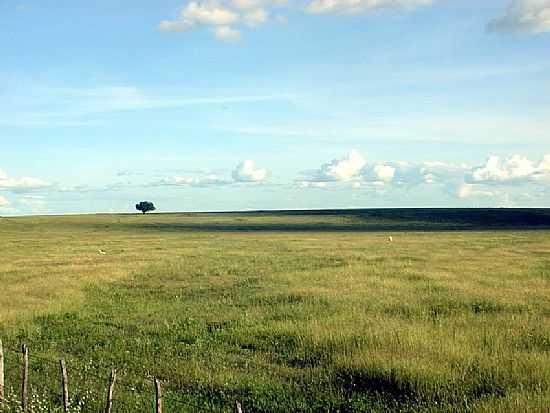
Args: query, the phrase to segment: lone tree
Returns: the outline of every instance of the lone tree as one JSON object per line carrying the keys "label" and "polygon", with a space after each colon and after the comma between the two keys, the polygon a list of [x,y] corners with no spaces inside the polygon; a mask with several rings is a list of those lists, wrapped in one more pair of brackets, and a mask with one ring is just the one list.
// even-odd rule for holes
{"label": "lone tree", "polygon": [[143,201],[135,205],[136,209],[136,210],[141,211],[144,215],[147,212],[156,210],[156,209],[153,203],[148,201]]}

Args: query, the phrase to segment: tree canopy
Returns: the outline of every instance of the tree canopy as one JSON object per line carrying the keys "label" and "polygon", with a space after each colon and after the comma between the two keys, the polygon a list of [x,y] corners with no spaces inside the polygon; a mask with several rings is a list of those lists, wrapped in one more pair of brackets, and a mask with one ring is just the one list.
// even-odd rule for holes
{"label": "tree canopy", "polygon": [[147,212],[153,211],[157,209],[156,208],[152,202],[148,201],[143,201],[135,205],[136,209],[136,210],[140,211],[144,214]]}

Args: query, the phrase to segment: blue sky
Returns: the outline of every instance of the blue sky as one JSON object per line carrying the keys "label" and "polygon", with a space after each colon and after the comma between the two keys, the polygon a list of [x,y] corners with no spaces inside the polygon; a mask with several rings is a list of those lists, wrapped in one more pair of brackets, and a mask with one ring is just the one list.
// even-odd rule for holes
{"label": "blue sky", "polygon": [[550,206],[550,0],[283,0],[131,1],[0,0],[0,215],[91,212],[130,212],[137,201],[153,200],[160,211],[367,207]]}

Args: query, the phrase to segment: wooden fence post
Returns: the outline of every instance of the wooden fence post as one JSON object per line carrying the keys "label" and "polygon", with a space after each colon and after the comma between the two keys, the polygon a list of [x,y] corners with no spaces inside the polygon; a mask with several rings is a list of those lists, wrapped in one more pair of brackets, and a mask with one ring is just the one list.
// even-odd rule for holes
{"label": "wooden fence post", "polygon": [[21,407],[23,412],[27,412],[28,400],[28,380],[29,358],[29,354],[28,347],[24,344],[22,345],[23,363],[22,377],[21,398]]}
{"label": "wooden fence post", "polygon": [[63,412],[67,413],[69,409],[69,398],[68,381],[68,377],[65,360],[61,358],[60,362],[61,378],[62,395],[63,405]]}
{"label": "wooden fence post", "polygon": [[162,388],[160,380],[156,379],[155,380],[155,384],[156,402],[156,413],[162,413]]}
{"label": "wooden fence post", "polygon": [[5,385],[4,378],[4,361],[3,344],[1,338],[0,340],[0,404],[3,402],[4,398],[4,383]]}
{"label": "wooden fence post", "polygon": [[112,413],[114,388],[116,381],[116,369],[112,369],[110,377],[107,398],[105,413]]}
{"label": "wooden fence post", "polygon": [[239,413],[243,413],[243,411],[241,403],[238,401],[236,401],[236,412]]}

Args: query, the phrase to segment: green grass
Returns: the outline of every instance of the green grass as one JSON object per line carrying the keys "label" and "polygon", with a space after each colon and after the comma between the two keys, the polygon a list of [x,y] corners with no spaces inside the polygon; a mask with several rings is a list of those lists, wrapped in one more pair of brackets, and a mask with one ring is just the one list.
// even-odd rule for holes
{"label": "green grass", "polygon": [[[479,225],[467,219],[452,221],[407,213],[398,214],[227,214],[107,215],[0,219],[0,335],[7,349],[7,386],[16,392],[20,380],[19,356],[12,351],[27,342],[31,352],[31,385],[36,398],[34,411],[51,411],[58,402],[58,357],[67,358],[73,404],[82,403],[82,411],[97,411],[102,407],[108,373],[114,365],[120,374],[115,407],[118,412],[152,411],[152,376],[165,381],[166,411],[233,411],[234,400],[240,399],[248,412],[490,412],[549,411],[550,394],[550,231],[491,230],[477,231]],[[390,230],[395,242],[386,241]]]}

